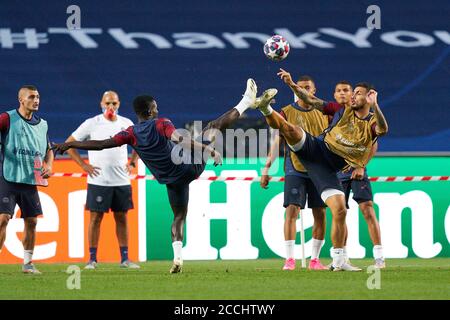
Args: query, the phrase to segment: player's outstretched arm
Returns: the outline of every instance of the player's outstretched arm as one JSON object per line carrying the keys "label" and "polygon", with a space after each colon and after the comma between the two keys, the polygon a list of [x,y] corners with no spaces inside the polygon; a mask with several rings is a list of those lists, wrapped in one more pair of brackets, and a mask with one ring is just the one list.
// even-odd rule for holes
{"label": "player's outstretched arm", "polygon": [[68,142],[61,144],[54,144],[52,149],[57,153],[63,154],[63,153],[72,148],[84,150],[100,150],[117,147],[119,146],[115,140],[111,138],[112,139],[100,140],[75,141]]}
{"label": "player's outstretched arm", "polygon": [[[210,145],[206,145],[196,141],[191,138],[186,138],[181,135],[176,131],[174,131],[171,136],[172,141],[181,145],[185,148],[189,150],[202,150],[203,154],[210,156],[214,159],[214,166],[221,165],[222,165],[222,157],[220,153],[212,147]],[[208,159],[205,159],[205,163],[206,161]]]}
{"label": "player's outstretched arm", "polygon": [[280,68],[280,72],[276,73],[291,89],[298,98],[301,99],[304,103],[309,105],[318,110],[323,111],[323,110],[325,103],[322,99],[318,98],[311,94],[307,91],[299,86],[293,81],[291,76],[290,73]]}
{"label": "player's outstretched arm", "polygon": [[375,133],[376,131],[377,136],[381,136],[386,134],[388,131],[388,125],[386,120],[377,102],[377,96],[378,94],[374,89],[370,90],[367,96],[367,100],[371,107],[374,113],[374,115],[376,122]]}
{"label": "player's outstretched arm", "polygon": [[[100,169],[99,167],[93,166],[83,160],[80,155],[77,151],[76,149],[70,149],[66,151],[70,157],[87,173],[88,173],[90,177],[95,177],[99,175],[100,173]],[[74,136],[70,135],[68,138],[65,142],[70,142],[77,141]]]}

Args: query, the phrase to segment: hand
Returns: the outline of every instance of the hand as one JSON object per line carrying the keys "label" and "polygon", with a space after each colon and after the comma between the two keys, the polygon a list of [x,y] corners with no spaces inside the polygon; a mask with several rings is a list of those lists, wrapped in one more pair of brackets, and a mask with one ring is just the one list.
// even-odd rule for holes
{"label": "hand", "polygon": [[131,162],[126,165],[126,170],[128,174],[132,174],[132,172],[135,168],[136,167],[135,163],[131,163]]}
{"label": "hand", "polygon": [[99,170],[101,169],[98,167],[96,167],[89,164],[84,163],[84,165],[82,165],[83,170],[92,178],[97,176],[100,174]]}
{"label": "hand", "polygon": [[375,105],[379,105],[377,103],[377,98],[378,92],[372,89],[371,89],[367,95],[366,99],[367,103],[369,103],[371,107]]}
{"label": "hand", "polygon": [[221,154],[215,150],[214,149],[211,153],[212,158],[213,156],[214,161],[214,165],[215,167],[219,165],[222,165],[222,161],[223,162]]}
{"label": "hand", "polygon": [[361,180],[365,177],[364,176],[365,171],[364,168],[354,168],[353,173],[352,171],[351,179],[357,180]]}
{"label": "hand", "polygon": [[41,174],[42,178],[47,179],[52,175],[52,167],[49,165],[44,161],[42,165]]}
{"label": "hand", "polygon": [[52,150],[53,150],[55,154],[61,154],[61,155],[69,149],[71,148],[70,145],[70,143],[64,143],[60,144],[52,143],[51,151]]}
{"label": "hand", "polygon": [[347,173],[351,171],[351,170],[354,168],[350,166],[346,166],[342,171],[343,173]]}
{"label": "hand", "polygon": [[278,77],[279,75],[281,80],[282,79],[286,84],[290,86],[294,86],[296,84],[293,81],[290,73],[280,68],[280,72],[277,73]]}
{"label": "hand", "polygon": [[270,176],[266,174],[262,174],[260,181],[260,186],[265,189],[268,189],[269,179],[270,181]]}

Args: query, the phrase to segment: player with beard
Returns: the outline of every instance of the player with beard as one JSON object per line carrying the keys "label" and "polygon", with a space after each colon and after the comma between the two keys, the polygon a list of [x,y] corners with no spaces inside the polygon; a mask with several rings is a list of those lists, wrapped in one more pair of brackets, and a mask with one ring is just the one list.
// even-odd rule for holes
{"label": "player with beard", "polygon": [[[293,91],[297,96],[308,104],[328,115],[333,116],[333,121],[320,137],[316,138],[307,133],[301,127],[290,124],[277,112],[272,109],[270,103],[278,91],[274,89],[269,89],[264,92],[260,101],[256,106],[265,117],[268,124],[275,129],[279,129],[291,149],[298,157],[306,169],[321,197],[331,210],[332,214],[332,228],[331,235],[333,246],[333,261],[330,269],[337,271],[346,270],[344,251],[346,228],[345,221],[346,213],[345,194],[337,176],[338,172],[349,167],[358,168],[366,165],[373,145],[377,138],[387,133],[388,126],[377,102],[377,93],[372,86],[366,83],[357,84],[353,92],[351,107],[342,106],[336,103],[328,103],[312,95],[292,81],[290,74],[280,68],[279,76]],[[368,119],[372,108],[373,116]]]}

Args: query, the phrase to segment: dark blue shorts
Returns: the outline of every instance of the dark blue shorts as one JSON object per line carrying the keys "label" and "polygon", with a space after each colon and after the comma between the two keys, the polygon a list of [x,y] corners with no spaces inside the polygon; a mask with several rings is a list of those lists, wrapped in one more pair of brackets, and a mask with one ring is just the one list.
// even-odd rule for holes
{"label": "dark blue shorts", "polygon": [[0,176],[0,213],[6,213],[12,216],[14,215],[14,211],[16,204],[18,205],[21,210],[20,218],[27,218],[36,217],[42,214],[42,209],[37,187],[38,186],[19,183],[14,183],[6,181],[3,177]]}
{"label": "dark blue shorts", "polygon": [[87,192],[86,209],[95,212],[109,212],[111,208],[112,212],[125,212],[133,208],[132,193],[131,185],[117,186],[102,186],[98,185],[88,184]]}
{"label": "dark blue shorts", "polygon": [[328,149],[324,141],[318,138],[311,136],[309,133],[305,132],[306,138],[304,145],[300,150],[294,152],[304,166],[308,170],[308,175],[314,184],[320,196],[325,189],[335,189],[343,191],[343,188],[340,181],[337,176],[337,172],[343,169],[347,164],[343,158],[335,154]]}
{"label": "dark blue shorts", "polygon": [[306,199],[308,199],[308,208],[325,207],[326,205],[322,200],[310,178],[292,175],[285,176],[284,191],[284,202],[283,206],[286,208],[290,205],[294,205],[298,206],[302,209],[305,209]]}
{"label": "dark blue shorts", "polygon": [[349,198],[351,189],[353,192],[353,198],[358,204],[369,201],[373,201],[373,195],[370,182],[367,176],[362,179],[364,180],[342,180],[342,183],[344,190],[346,201],[347,208],[349,208],[348,203]]}
{"label": "dark blue shorts", "polygon": [[[206,162],[204,162],[203,156],[203,152],[199,153],[195,153],[196,150],[194,149],[191,154],[191,162],[185,165],[186,169],[183,176],[173,183],[166,184],[169,202],[171,206],[187,206],[189,201],[189,184],[200,176],[203,172],[206,166]],[[208,145],[212,142],[203,138],[203,134],[196,139],[196,141],[206,145]]]}
{"label": "dark blue shorts", "polygon": [[203,172],[205,168],[206,164],[202,163],[203,164],[189,164],[188,169],[184,177],[179,181],[170,184],[166,184],[167,191],[170,205],[175,206],[187,206],[189,201],[189,186],[191,182],[199,177]]}

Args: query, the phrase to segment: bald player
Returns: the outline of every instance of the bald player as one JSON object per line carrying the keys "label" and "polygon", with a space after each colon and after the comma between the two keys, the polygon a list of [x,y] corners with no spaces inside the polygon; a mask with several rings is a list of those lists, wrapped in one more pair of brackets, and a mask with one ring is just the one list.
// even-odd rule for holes
{"label": "bald player", "polygon": [[[123,145],[112,149],[88,152],[89,163],[86,163],[75,149],[68,150],[68,154],[88,175],[88,181],[86,207],[90,212],[90,221],[88,231],[88,237],[90,258],[84,269],[95,269],[97,265],[97,252],[100,235],[100,228],[104,213],[113,212],[116,228],[116,234],[119,245],[121,258],[120,267],[137,269],[140,267],[128,259],[128,234],[127,211],[133,208],[132,195],[129,173],[135,165],[137,156],[134,152],[128,164],[128,155],[127,146]],[[118,133],[133,125],[133,121],[118,115],[120,104],[119,95],[113,91],[107,91],[103,94],[100,104],[102,113],[83,122],[65,142],[92,140],[99,140],[111,138]]]}
{"label": "bald player", "polygon": [[13,217],[16,203],[21,210],[21,217],[24,221],[24,236],[23,240],[24,254],[24,263],[22,269],[24,273],[35,274],[40,274],[32,262],[32,256],[35,245],[37,217],[42,214],[41,202],[38,194],[37,185],[47,186],[46,179],[50,176],[54,157],[51,151],[48,139],[48,126],[46,121],[38,117],[35,113],[39,110],[40,96],[36,87],[31,85],[25,85],[20,88],[18,96],[19,104],[18,108],[0,114],[1,151],[0,156],[0,252],[2,249],[6,235],[6,228],[9,220]]}

